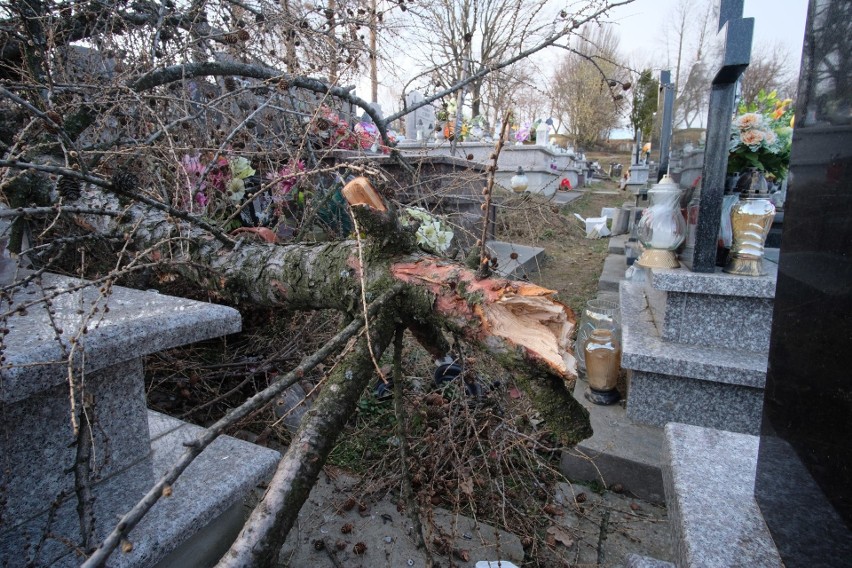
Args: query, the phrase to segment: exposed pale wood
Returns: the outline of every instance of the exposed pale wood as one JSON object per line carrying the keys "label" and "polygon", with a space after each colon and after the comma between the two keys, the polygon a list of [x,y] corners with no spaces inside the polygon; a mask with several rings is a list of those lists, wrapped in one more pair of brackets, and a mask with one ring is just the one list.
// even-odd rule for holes
{"label": "exposed pale wood", "polygon": [[381,197],[366,177],[357,177],[346,184],[342,191],[343,196],[351,206],[358,205],[366,205],[381,212],[388,211]]}
{"label": "exposed pale wood", "polygon": [[488,336],[495,336],[523,349],[525,357],[544,363],[550,371],[571,383],[576,377],[576,363],[572,349],[571,337],[576,321],[572,310],[553,299],[554,291],[530,283],[493,278],[477,280],[472,272],[462,269],[458,265],[431,258],[426,258],[413,262],[397,263],[392,266],[393,275],[402,281],[426,287],[436,296],[434,308],[442,317],[454,322],[460,328],[475,333],[477,341],[493,346],[493,341],[489,341]]}
{"label": "exposed pale wood", "polygon": [[547,295],[530,295],[506,290],[503,296],[494,302],[483,306],[485,319],[484,323],[489,326],[492,333],[522,346],[532,353],[536,353],[564,375],[576,376],[576,361],[571,351],[571,335],[574,328],[573,318],[569,318],[569,313],[564,306],[556,302],[550,297],[554,292],[546,289]]}

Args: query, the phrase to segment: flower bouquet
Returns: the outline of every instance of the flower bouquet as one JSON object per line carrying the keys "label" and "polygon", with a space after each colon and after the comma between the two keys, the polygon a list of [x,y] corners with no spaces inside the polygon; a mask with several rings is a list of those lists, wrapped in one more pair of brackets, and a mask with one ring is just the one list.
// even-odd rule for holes
{"label": "flower bouquet", "polygon": [[756,103],[749,105],[740,105],[740,113],[733,121],[729,150],[728,165],[728,174],[734,174],[751,167],[756,168],[777,181],[783,180],[787,174],[791,149],[793,112],[790,99],[778,100],[775,90],[768,95],[761,92]]}

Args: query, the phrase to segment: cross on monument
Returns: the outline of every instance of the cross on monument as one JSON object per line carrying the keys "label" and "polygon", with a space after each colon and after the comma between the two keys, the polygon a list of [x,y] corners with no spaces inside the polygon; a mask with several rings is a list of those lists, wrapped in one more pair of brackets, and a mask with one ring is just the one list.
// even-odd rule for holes
{"label": "cross on monument", "polygon": [[694,272],[714,272],[727,164],[731,122],[734,109],[734,99],[737,81],[750,63],[750,59],[754,24],[754,18],[742,18],[744,0],[720,0],[719,32],[725,32],[725,48],[723,61],[711,83],[711,87],[701,188],[688,207],[688,223],[686,247],[681,256],[683,263]]}
{"label": "cross on monument", "polygon": [[659,90],[662,95],[663,107],[663,114],[661,124],[660,151],[659,165],[657,179],[658,182],[668,171],[670,152],[672,129],[672,119],[675,89],[675,85],[671,81],[671,70],[663,70],[660,74]]}

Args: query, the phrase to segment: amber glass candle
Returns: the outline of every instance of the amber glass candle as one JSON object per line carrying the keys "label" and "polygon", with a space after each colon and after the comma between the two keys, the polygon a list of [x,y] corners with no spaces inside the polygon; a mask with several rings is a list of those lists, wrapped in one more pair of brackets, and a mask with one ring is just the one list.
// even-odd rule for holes
{"label": "amber glass candle", "polygon": [[591,388],[600,391],[612,390],[616,388],[620,369],[621,351],[620,345],[615,338],[612,330],[597,328],[590,335],[584,347],[584,351],[588,383]]}

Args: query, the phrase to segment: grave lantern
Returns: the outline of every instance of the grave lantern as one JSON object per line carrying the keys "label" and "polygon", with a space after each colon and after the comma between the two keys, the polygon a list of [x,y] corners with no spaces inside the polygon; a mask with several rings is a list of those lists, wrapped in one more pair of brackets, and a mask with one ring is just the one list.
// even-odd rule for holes
{"label": "grave lantern", "polygon": [[647,268],[676,268],[680,266],[676,256],[675,251],[685,239],[686,224],[679,207],[679,202],[681,191],[677,184],[666,174],[661,180],[648,191],[650,206],[644,213],[638,225],[637,238],[646,249],[636,262],[640,266]]}
{"label": "grave lantern", "polygon": [[528,178],[524,171],[522,167],[519,166],[515,175],[511,178],[510,183],[513,192],[518,193],[523,193],[528,187]]}

